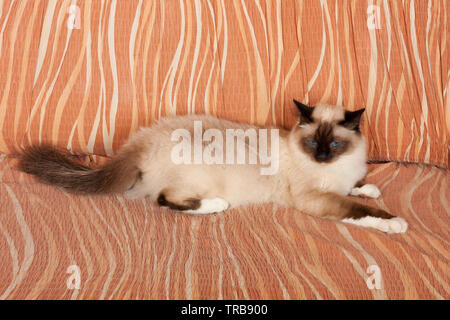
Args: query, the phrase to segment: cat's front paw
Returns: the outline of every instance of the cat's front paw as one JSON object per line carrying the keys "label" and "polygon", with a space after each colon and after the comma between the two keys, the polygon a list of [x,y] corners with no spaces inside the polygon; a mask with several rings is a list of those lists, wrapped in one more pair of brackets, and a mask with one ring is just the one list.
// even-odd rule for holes
{"label": "cat's front paw", "polygon": [[399,217],[395,217],[395,218],[388,219],[389,224],[387,233],[402,233],[406,232],[408,228],[408,224],[405,219]]}
{"label": "cat's front paw", "polygon": [[404,219],[399,217],[395,217],[388,219],[381,218],[377,217],[368,216],[362,218],[356,219],[350,218],[344,219],[341,221],[348,223],[366,227],[374,228],[383,232],[391,234],[396,233],[403,233],[407,231],[408,227],[408,223]]}
{"label": "cat's front paw", "polygon": [[366,184],[361,187],[357,187],[353,188],[350,194],[353,196],[358,196],[372,198],[376,199],[376,198],[380,197],[381,193],[377,186],[373,184]]}

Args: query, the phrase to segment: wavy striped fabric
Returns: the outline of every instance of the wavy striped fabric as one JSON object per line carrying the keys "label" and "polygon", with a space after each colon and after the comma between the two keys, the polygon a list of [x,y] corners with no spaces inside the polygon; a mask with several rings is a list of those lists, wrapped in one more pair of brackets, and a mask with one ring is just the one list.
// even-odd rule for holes
{"label": "wavy striped fabric", "polygon": [[393,160],[424,163],[448,167],[450,123],[449,73],[449,3],[445,0],[427,0],[393,1],[383,0],[343,1],[289,0],[282,1],[220,0],[151,0],[76,1],[72,0],[0,1],[0,152],[10,154],[23,145],[48,142],[65,147],[76,153],[111,155],[138,126],[149,124],[161,116],[169,114],[208,113],[235,120],[260,124],[269,123],[289,127],[295,122],[292,97],[313,105],[318,101],[344,105],[350,109],[367,107],[363,129],[370,142],[369,154],[372,160]]}
{"label": "wavy striped fabric", "polygon": [[[0,299],[112,299],[135,298],[168,299],[352,299],[450,299],[449,241],[450,187],[448,175],[450,130],[449,65],[449,2],[445,0],[352,0],[264,0],[128,0],[86,1],[64,0],[0,0]],[[43,185],[16,170],[13,155],[22,146],[49,142],[79,154],[90,154],[85,163],[102,163],[119,148],[133,131],[167,114],[207,113],[238,121],[289,127],[295,123],[292,97],[312,105],[319,101],[355,108],[366,107],[362,128],[369,141],[369,159],[421,163],[407,166],[393,163],[372,165],[369,181],[377,184],[384,194],[380,200],[361,200],[405,218],[410,226],[407,234],[387,235],[377,231],[310,217],[294,211],[270,205],[236,209],[223,214],[200,217],[181,215],[155,207],[145,200],[127,200],[122,197],[77,197]],[[380,268],[381,289],[369,289],[370,265]],[[79,271],[79,290],[71,286],[75,269]]]}
{"label": "wavy striped fabric", "polygon": [[[392,212],[405,218],[410,226],[406,234],[390,235],[370,229],[315,218],[290,210],[270,205],[236,209],[218,215],[196,216],[178,214],[152,206],[147,200],[128,200],[121,197],[87,197],[70,195],[53,188],[36,183],[28,176],[14,170],[14,160],[3,158],[0,164],[0,193],[3,208],[0,220],[0,299],[124,299],[354,299],[450,299],[449,233],[450,189],[447,171],[433,167],[389,164],[372,165],[368,181],[378,184],[383,194],[380,200],[360,200]],[[380,273],[380,289],[369,289],[367,283],[371,273],[367,271],[369,266],[378,266]],[[73,272],[70,266],[78,266],[80,276],[79,289],[69,289],[67,285]]]}

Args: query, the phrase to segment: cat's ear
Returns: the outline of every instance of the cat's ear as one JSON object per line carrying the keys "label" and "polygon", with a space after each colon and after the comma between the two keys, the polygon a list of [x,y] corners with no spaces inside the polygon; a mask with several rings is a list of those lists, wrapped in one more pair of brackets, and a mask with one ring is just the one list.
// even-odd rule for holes
{"label": "cat's ear", "polygon": [[312,115],[314,108],[303,104],[295,99],[293,100],[297,108],[300,112],[300,124],[310,123],[313,122]]}
{"label": "cat's ear", "polygon": [[339,124],[351,130],[353,130],[359,132],[360,130],[360,123],[361,117],[363,113],[365,110],[365,108],[354,111],[345,111],[345,118]]}

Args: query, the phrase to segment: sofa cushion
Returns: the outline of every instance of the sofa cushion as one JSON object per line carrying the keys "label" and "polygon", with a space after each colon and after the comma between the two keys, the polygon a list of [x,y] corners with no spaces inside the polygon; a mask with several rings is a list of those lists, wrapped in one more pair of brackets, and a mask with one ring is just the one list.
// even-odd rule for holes
{"label": "sofa cushion", "polygon": [[[379,200],[358,200],[387,210],[406,219],[410,225],[407,233],[390,235],[371,229],[315,218],[290,209],[269,205],[238,208],[220,214],[203,216],[184,215],[156,207],[146,200],[128,200],[120,196],[75,196],[36,182],[33,178],[15,170],[15,160],[3,157],[0,162],[0,262],[0,299],[96,299],[100,298],[175,299],[388,299],[450,299],[449,266],[449,214],[450,190],[447,172],[438,168],[419,165],[380,164],[371,166],[368,182],[377,184],[383,194]],[[69,289],[76,269],[77,265],[80,277],[79,289]],[[369,289],[368,284],[375,285],[373,271],[380,272],[380,289]]]}

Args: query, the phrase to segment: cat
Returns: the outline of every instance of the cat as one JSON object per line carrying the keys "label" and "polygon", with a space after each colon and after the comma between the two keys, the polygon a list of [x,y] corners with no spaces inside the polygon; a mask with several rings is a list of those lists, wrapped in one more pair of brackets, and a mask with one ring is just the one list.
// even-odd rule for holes
{"label": "cat", "polygon": [[[275,174],[261,175],[262,163],[252,164],[209,164],[173,163],[173,151],[178,142],[173,139],[173,132],[180,129],[189,134],[195,134],[194,124],[201,122],[203,134],[210,129],[223,134],[230,129],[255,131],[261,127],[219,119],[209,115],[188,115],[162,118],[150,127],[141,128],[120,148],[116,156],[99,168],[90,168],[72,160],[54,147],[45,145],[26,147],[20,155],[19,167],[22,171],[36,176],[41,182],[57,186],[67,191],[82,194],[100,194],[123,193],[130,198],[147,197],[161,206],[191,214],[203,214],[218,213],[231,208],[253,204],[273,203],[292,208],[311,215],[377,229],[387,233],[404,233],[409,225],[403,218],[396,217],[385,211],[353,201],[347,195],[377,198],[381,194],[376,186],[362,183],[367,171],[366,141],[360,130],[360,122],[364,109],[349,112],[340,107],[320,103],[313,107],[294,100],[299,113],[298,123],[290,130],[265,127],[269,130],[278,130],[279,140],[269,141],[272,148],[276,141],[278,149],[271,149],[278,162],[279,167]],[[255,151],[245,139],[245,149],[249,154]],[[208,141],[202,141],[203,146],[208,146]]]}

